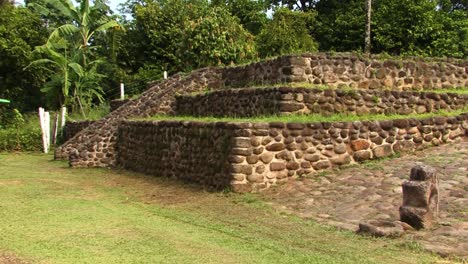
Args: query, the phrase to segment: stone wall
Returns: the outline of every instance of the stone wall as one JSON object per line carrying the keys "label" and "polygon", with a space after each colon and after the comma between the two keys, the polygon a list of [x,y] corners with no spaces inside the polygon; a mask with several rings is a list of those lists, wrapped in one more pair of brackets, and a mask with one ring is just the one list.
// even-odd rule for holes
{"label": "stone wall", "polygon": [[271,88],[225,89],[212,92],[189,96],[177,96],[174,108],[177,115],[203,116],[229,116],[246,117],[276,114],[280,115],[295,114],[305,114],[314,113],[319,114],[346,113],[359,115],[368,114],[417,114],[432,112],[438,110],[456,110],[466,108],[468,101],[468,95],[438,93],[380,90],[343,90],[282,87],[278,88]]}
{"label": "stone wall", "polygon": [[455,117],[437,117],[420,120],[412,119],[402,119],[390,121],[326,122],[318,123],[284,123],[280,122],[262,123],[235,123],[219,122],[213,123],[170,121],[124,121],[119,132],[118,164],[125,168],[158,176],[168,176],[196,182],[221,189],[229,184],[235,191],[244,192],[256,191],[287,180],[291,177],[296,177],[339,166],[372,159],[386,157],[398,152],[412,151],[430,145],[437,145],[456,140],[467,135],[468,113]]}
{"label": "stone wall", "polygon": [[129,102],[131,100],[129,99],[122,99],[124,100],[118,99],[114,99],[116,100],[111,100],[110,103],[110,110],[111,112],[115,110],[121,106]]}
{"label": "stone wall", "polygon": [[149,116],[157,114],[162,114],[171,113],[171,105],[174,100],[175,93],[191,93],[204,90],[208,87],[219,87],[219,70],[210,68],[206,68],[192,72],[189,76],[176,75],[166,80],[154,84],[137,99],[127,102],[124,107],[120,107],[109,114],[105,117],[80,132],[55,150],[55,159],[69,159],[71,167],[101,167],[114,166],[116,162],[115,146],[117,137],[118,127],[121,121],[133,117]]}
{"label": "stone wall", "polygon": [[118,151],[118,164],[125,169],[153,175],[175,178],[196,183],[219,190],[229,186],[231,179],[229,157],[231,150],[230,140],[234,137],[234,128],[212,123],[200,123],[192,122],[186,125],[181,122],[162,121],[158,122],[143,122],[123,121],[119,128]]}
{"label": "stone wall", "polygon": [[368,89],[376,89],[387,87],[395,90],[448,88],[468,86],[468,61],[464,60],[438,61],[408,60],[401,60],[389,59],[381,60],[371,57],[370,59],[362,58],[349,54],[305,54],[297,56],[284,56],[268,61],[255,63],[241,67],[226,68],[223,72],[223,84],[227,87],[247,87],[253,84],[266,84],[300,82],[306,82],[334,87],[346,87]]}
{"label": "stone wall", "polygon": [[87,120],[83,120],[85,121],[67,121],[63,129],[63,140],[66,141],[73,137],[78,133],[87,127],[95,122],[96,121]]}
{"label": "stone wall", "polygon": [[286,56],[245,66],[222,68],[207,68],[198,70],[186,75],[176,75],[166,80],[155,83],[137,99],[129,101],[124,107],[119,107],[104,118],[93,124],[76,135],[55,150],[55,159],[70,159],[70,165],[78,167],[102,167],[115,165],[115,148],[118,126],[121,121],[129,118],[172,113],[172,106],[176,94],[186,94],[203,91],[207,89],[215,90],[225,87],[244,87],[254,84],[259,84],[285,82],[301,82],[305,81],[338,87],[345,85],[350,87],[375,88],[386,86],[397,89],[422,88],[435,88],[459,86],[468,86],[467,81],[468,65],[466,61],[440,62],[387,61],[369,60],[347,55],[308,55],[299,56]]}

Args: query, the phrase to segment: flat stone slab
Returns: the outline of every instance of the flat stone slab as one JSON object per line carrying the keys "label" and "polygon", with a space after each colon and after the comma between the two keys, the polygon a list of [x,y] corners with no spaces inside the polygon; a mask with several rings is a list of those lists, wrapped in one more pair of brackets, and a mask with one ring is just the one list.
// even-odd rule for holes
{"label": "flat stone slab", "polygon": [[382,161],[371,162],[337,170],[301,178],[295,181],[291,181],[272,189],[267,190],[261,194],[267,201],[280,210],[306,218],[314,219],[319,222],[354,231],[358,230],[358,224],[373,220],[377,220],[393,222],[399,219],[398,209],[402,202],[402,182],[408,178],[408,173],[412,167],[421,162],[435,168],[438,172],[440,188],[439,224],[427,230],[411,231],[411,237],[423,245],[426,249],[437,253],[443,256],[454,255],[468,260],[468,138],[461,142],[430,148],[400,157]]}
{"label": "flat stone slab", "polygon": [[413,229],[401,221],[372,220],[359,223],[359,228],[357,233],[362,234],[378,237],[388,237],[392,238],[396,237],[400,237],[404,235],[405,229]]}

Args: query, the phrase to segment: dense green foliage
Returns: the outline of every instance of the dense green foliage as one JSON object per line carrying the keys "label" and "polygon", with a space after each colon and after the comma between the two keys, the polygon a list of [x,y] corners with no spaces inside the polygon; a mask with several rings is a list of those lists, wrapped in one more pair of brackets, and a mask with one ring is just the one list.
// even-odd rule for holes
{"label": "dense green foliage", "polygon": [[0,5],[0,98],[5,98],[11,100],[13,106],[28,110],[34,109],[40,105],[41,94],[39,90],[43,81],[46,77],[43,71],[33,68],[23,70],[24,67],[28,65],[31,60],[31,53],[35,46],[43,44],[46,39],[47,33],[41,22],[39,17],[27,9],[23,8],[16,8],[12,5],[8,4]]}
{"label": "dense green foliage", "polygon": [[317,51],[318,45],[309,34],[309,27],[315,24],[315,12],[305,12],[303,13],[291,11],[285,8],[281,8],[276,11],[271,22],[267,24],[265,28],[261,32],[258,37],[258,48],[260,56],[263,57],[303,52],[310,52]]}
{"label": "dense green foliage", "polygon": [[40,151],[42,148],[42,137],[40,128],[36,128],[20,129],[11,128],[5,129],[0,129],[0,152],[3,151]]}
{"label": "dense green foliage", "polygon": [[[394,55],[409,55],[438,57],[442,56],[464,58],[468,56],[468,13],[466,9],[467,5],[460,1],[404,0],[374,0],[372,14],[372,53],[388,53]],[[321,0],[316,5],[318,16],[319,26],[315,32],[321,50],[334,50],[339,51],[362,50],[364,45],[364,33],[366,18],[365,2],[360,0],[347,0],[343,1],[331,0]]]}
{"label": "dense green foliage", "polygon": [[[102,102],[119,97],[119,82],[124,81],[128,96],[140,93],[146,88],[148,82],[161,79],[165,70],[169,73],[187,72],[200,67],[236,64],[289,53],[321,51],[363,51],[366,19],[365,0],[212,0],[129,0],[121,6],[120,13],[130,15],[131,19],[114,15],[104,0],[88,1],[79,1],[77,6],[68,0],[27,0],[28,7],[15,6],[8,1],[0,1],[0,97],[12,100],[12,106],[24,111],[43,106],[55,109],[62,105],[70,106],[72,112],[80,112],[82,116]],[[371,52],[395,55],[405,55],[466,58],[468,54],[468,4],[466,0],[372,0]]]}
{"label": "dense green foliage", "polygon": [[58,13],[61,17],[66,19],[66,23],[58,25],[52,30],[46,43],[42,46],[36,47],[36,51],[42,58],[34,61],[29,65],[39,65],[48,70],[56,72],[42,90],[52,98],[52,106],[71,106],[74,111],[79,110],[85,118],[85,110],[92,106],[93,100],[103,103],[103,89],[99,84],[104,75],[100,74],[97,68],[102,61],[96,59],[92,51],[94,47],[93,43],[94,35],[112,29],[120,28],[120,24],[106,15],[105,5],[98,1],[91,6],[89,0],[83,0],[76,8],[70,0],[43,0],[44,4],[34,3],[28,5],[46,17],[52,12]]}
{"label": "dense green foliage", "polygon": [[129,66],[133,71],[138,72],[140,78],[147,82],[161,76],[164,69],[170,73],[185,72],[201,67],[242,62],[254,59],[256,55],[253,37],[240,23],[238,18],[233,16],[222,6],[210,6],[208,1],[167,0],[159,2],[155,1],[149,1],[144,5],[136,5],[132,12],[134,19],[132,26],[125,37],[128,41],[124,44],[128,53],[123,55],[131,58],[122,58],[129,62]]}
{"label": "dense green foliage", "polygon": [[16,109],[7,109],[3,107],[0,107],[0,151],[38,151],[42,149],[42,141],[41,130],[38,125],[39,123],[38,119],[34,114],[33,116],[29,115],[25,117]]}

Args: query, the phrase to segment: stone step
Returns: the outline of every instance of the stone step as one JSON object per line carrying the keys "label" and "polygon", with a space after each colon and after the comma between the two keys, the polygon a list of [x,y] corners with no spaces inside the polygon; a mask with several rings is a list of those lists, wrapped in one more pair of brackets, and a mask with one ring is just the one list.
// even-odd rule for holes
{"label": "stone step", "polygon": [[246,117],[270,115],[311,114],[319,114],[328,115],[336,113],[344,113],[357,115],[376,114],[399,114],[403,115],[428,113],[439,110],[458,110],[466,107],[468,100],[468,94],[402,91],[355,89],[324,89],[300,87],[274,87],[268,88],[223,89],[194,95],[187,95],[177,96],[174,106],[175,115],[202,116],[215,116]]}

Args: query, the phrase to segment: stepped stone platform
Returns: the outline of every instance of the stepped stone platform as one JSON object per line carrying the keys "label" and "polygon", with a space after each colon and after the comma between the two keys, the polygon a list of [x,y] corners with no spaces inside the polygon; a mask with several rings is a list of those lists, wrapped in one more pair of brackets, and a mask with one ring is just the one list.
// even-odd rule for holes
{"label": "stepped stone platform", "polygon": [[174,110],[176,115],[201,116],[226,116],[247,117],[269,115],[310,114],[310,113],[327,115],[335,113],[343,113],[359,115],[370,114],[399,114],[403,115],[428,113],[439,110],[460,110],[467,106],[468,94],[445,93],[377,90],[351,90],[283,87],[274,88],[261,88],[227,89],[193,95],[186,95],[176,96]]}
{"label": "stepped stone platform", "polygon": [[335,87],[353,87],[367,89],[375,89],[383,87],[388,87],[395,90],[424,89],[433,89],[468,86],[468,62],[461,60],[433,61],[397,60],[379,60],[375,58],[362,58],[347,54],[306,54],[295,56],[284,56],[272,60],[250,64],[245,66],[221,68],[207,68],[198,70],[186,75],[178,74],[168,79],[154,84],[137,99],[131,100],[113,111],[107,116],[84,129],[55,150],[55,159],[69,159],[72,167],[105,167],[118,165],[116,149],[119,125],[128,118],[150,116],[156,114],[170,114],[174,113],[175,96],[208,90],[217,90],[229,87],[246,87],[257,85],[297,82],[307,82]]}
{"label": "stepped stone platform", "polygon": [[124,168],[153,175],[171,177],[197,183],[217,189],[231,188],[237,192],[248,192],[261,190],[277,183],[288,181],[289,178],[306,175],[330,168],[377,158],[387,157],[400,152],[407,152],[433,145],[437,145],[458,140],[468,134],[468,113],[453,117],[440,117],[421,119],[405,119],[378,121],[304,123],[285,123],[281,122],[257,123],[166,121],[123,121],[119,128],[117,163]]}

